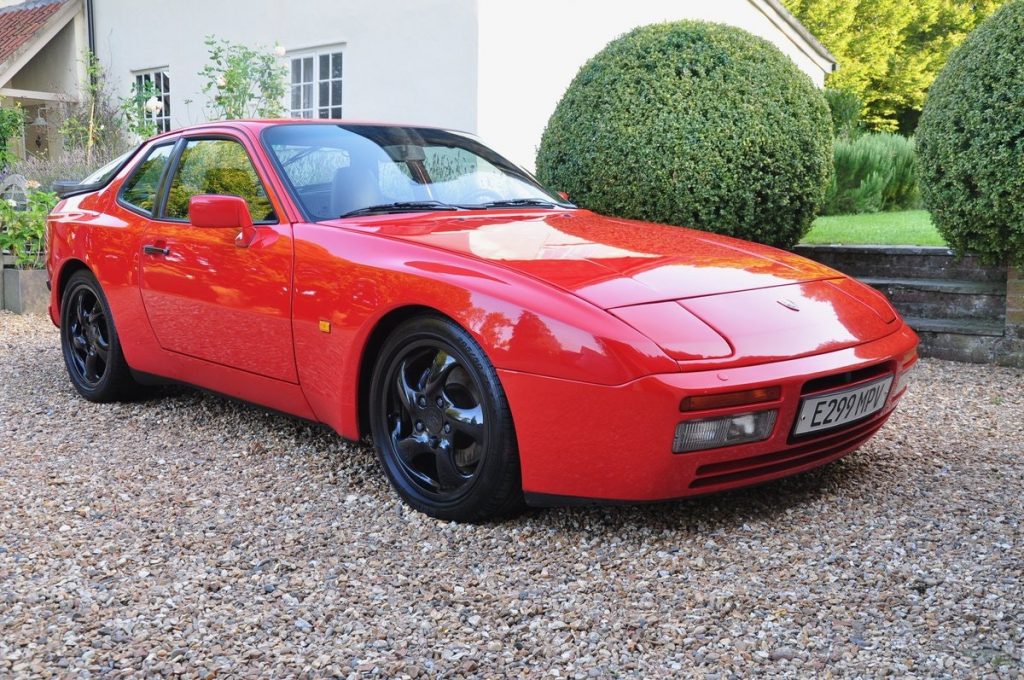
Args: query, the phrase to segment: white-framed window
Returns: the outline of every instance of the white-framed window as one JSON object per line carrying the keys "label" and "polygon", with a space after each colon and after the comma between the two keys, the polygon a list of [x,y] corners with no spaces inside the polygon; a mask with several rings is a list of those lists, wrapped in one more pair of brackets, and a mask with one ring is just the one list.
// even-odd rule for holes
{"label": "white-framed window", "polygon": [[290,55],[290,98],[289,107],[292,117],[301,118],[342,118],[343,51],[336,47]]}
{"label": "white-framed window", "polygon": [[162,68],[134,72],[136,91],[141,92],[147,90],[147,84],[152,84],[156,99],[159,105],[154,107],[146,106],[143,114],[156,125],[157,132],[167,132],[171,130],[170,119],[171,112],[170,99],[170,89],[169,68]]}

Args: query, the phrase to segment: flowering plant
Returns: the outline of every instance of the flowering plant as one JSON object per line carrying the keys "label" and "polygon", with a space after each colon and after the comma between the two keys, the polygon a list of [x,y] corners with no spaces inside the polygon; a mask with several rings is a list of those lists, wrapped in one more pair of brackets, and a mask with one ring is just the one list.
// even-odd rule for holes
{"label": "flowering plant", "polygon": [[207,80],[202,88],[204,93],[211,96],[209,108],[210,119],[271,118],[282,116],[284,100],[287,70],[278,60],[285,52],[279,44],[271,51],[228,42],[210,35],[206,39],[210,62],[198,73]]}
{"label": "flowering plant", "polygon": [[130,96],[122,100],[121,107],[128,131],[141,139],[146,139],[157,133],[157,126],[153,118],[163,107],[154,84],[147,80],[140,85],[138,81],[133,83]]}

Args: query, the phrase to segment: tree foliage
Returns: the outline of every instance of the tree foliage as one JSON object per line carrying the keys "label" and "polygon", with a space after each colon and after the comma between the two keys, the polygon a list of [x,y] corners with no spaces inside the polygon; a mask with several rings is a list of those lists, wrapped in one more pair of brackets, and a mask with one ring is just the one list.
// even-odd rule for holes
{"label": "tree foliage", "polygon": [[839,61],[839,69],[828,77],[829,87],[853,92],[862,99],[864,124],[875,130],[896,130],[901,117],[922,107],[929,87],[951,52],[977,25],[994,11],[1005,0],[835,0],[782,0],[786,5]]}
{"label": "tree foliage", "polygon": [[783,247],[794,245],[807,231],[821,201],[831,173],[831,120],[824,96],[795,64],[770,43],[739,29],[716,24],[684,21],[641,27],[610,43],[581,69],[556,108],[543,134],[537,160],[538,176],[554,189],[566,191],[579,204],[606,214],[704,229]]}
{"label": "tree foliage", "polygon": [[861,112],[862,106],[860,98],[853,91],[825,88],[824,93],[831,113],[834,135],[838,138],[852,138],[856,136],[862,131],[861,124]]}
{"label": "tree foliage", "polygon": [[1024,115],[1024,0],[1012,0],[987,20],[956,49],[932,87],[918,129],[917,137],[922,197],[940,233],[955,250],[979,252],[988,261],[1011,261],[1024,266]]}

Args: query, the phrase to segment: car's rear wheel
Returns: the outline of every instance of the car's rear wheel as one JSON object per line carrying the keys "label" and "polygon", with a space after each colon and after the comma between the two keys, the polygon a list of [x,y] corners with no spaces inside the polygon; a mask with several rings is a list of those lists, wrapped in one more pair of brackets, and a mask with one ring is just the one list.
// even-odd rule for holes
{"label": "car's rear wheel", "polygon": [[73,273],[64,289],[61,306],[61,342],[63,355],[71,382],[79,393],[89,401],[106,402],[127,399],[136,396],[138,386],[133,379],[122,352],[119,340],[105,295],[93,275],[83,270]]}
{"label": "car's rear wheel", "polygon": [[435,518],[460,521],[484,521],[516,513],[523,505],[519,460],[511,414],[494,366],[467,332],[449,320],[431,315],[408,320],[393,331],[380,351],[373,373],[370,394],[371,430],[380,461],[392,485],[409,505]]}

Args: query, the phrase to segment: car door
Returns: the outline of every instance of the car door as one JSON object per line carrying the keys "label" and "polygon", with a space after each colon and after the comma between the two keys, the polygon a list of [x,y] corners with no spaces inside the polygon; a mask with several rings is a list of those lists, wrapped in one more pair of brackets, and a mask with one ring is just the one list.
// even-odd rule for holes
{"label": "car door", "polygon": [[[180,139],[175,147],[142,242],[140,287],[145,310],[159,344],[166,350],[283,381],[297,382],[291,331],[291,295],[293,256],[291,225],[279,220],[280,208],[276,207],[241,138],[220,135]],[[188,208],[190,197],[203,194],[238,195],[246,201],[257,231],[257,238],[245,247],[235,242],[239,229],[199,228],[190,224]]]}

